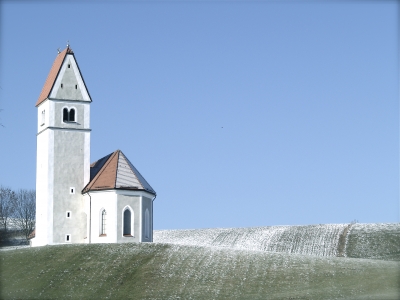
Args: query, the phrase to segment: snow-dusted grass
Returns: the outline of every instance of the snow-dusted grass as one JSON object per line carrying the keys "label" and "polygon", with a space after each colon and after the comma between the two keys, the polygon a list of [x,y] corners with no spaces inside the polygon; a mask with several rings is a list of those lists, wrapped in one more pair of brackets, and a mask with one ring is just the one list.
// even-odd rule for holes
{"label": "snow-dusted grass", "polygon": [[[252,228],[185,230],[156,231],[153,239],[159,243],[139,244],[106,244],[50,246],[0,251],[0,299],[7,299],[106,299],[289,299],[400,299],[400,224],[340,224],[339,225],[283,226]],[[336,257],[341,251],[344,257]]]}
{"label": "snow-dusted grass", "polygon": [[339,248],[343,250],[342,255],[349,257],[400,260],[400,224],[337,224],[294,226],[278,226],[247,228],[226,228],[182,230],[154,230],[154,241],[157,242],[184,245],[209,246],[236,249],[258,250],[329,257],[339,256]]}
{"label": "snow-dusted grass", "polygon": [[400,226],[399,222],[394,224],[356,224],[352,225],[347,238],[346,249],[346,257],[379,259],[390,260],[395,260],[400,261]]}
{"label": "snow-dusted grass", "polygon": [[20,249],[27,248],[31,247],[28,245],[19,245],[15,246],[10,246],[0,247],[0,251],[4,251],[15,250]]}
{"label": "snow-dusted grass", "polygon": [[51,246],[0,252],[1,270],[1,299],[34,299],[38,298],[53,299],[67,298],[72,299],[206,299],[390,299],[400,299],[399,284],[400,262],[349,258],[323,257],[316,256],[223,248],[164,244],[104,244]]}

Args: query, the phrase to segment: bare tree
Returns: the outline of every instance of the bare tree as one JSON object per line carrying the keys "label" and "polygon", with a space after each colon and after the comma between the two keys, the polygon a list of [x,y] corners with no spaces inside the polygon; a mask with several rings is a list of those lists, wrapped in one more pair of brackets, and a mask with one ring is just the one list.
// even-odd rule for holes
{"label": "bare tree", "polygon": [[16,194],[14,201],[14,210],[15,208],[14,214],[15,220],[19,230],[23,233],[26,239],[28,239],[28,237],[33,230],[35,226],[36,195],[35,190],[30,190],[20,189]]}
{"label": "bare tree", "polygon": [[14,203],[16,196],[15,192],[10,189],[11,188],[0,186],[0,226],[2,227],[0,233],[0,240],[4,240],[8,237],[9,229],[9,223],[12,216],[13,218],[14,212]]}

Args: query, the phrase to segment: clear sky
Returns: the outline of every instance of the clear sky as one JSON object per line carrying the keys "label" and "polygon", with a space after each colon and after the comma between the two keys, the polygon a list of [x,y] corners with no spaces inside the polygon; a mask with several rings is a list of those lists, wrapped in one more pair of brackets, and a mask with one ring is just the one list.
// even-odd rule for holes
{"label": "clear sky", "polygon": [[64,49],[69,40],[92,98],[91,111],[91,162],[120,148],[157,192],[154,217],[154,229],[262,226],[352,222],[399,222],[399,4],[395,1],[106,1],[97,2],[1,1],[0,101],[0,146],[0,184],[16,188],[35,188],[36,156],[36,102],[59,48]]}

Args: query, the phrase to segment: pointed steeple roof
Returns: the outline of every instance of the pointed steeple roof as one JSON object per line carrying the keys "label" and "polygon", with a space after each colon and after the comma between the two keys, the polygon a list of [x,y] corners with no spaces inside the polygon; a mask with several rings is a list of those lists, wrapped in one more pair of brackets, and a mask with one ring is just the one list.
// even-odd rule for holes
{"label": "pointed steeple roof", "polygon": [[[47,78],[35,106],[39,105],[48,98],[49,98],[52,92],[56,82],[60,74],[60,72],[64,64],[66,58],[68,54],[74,56],[74,52],[72,50],[69,46],[61,52],[59,52],[51,68]],[[82,82],[82,87],[85,91],[85,98],[88,98],[91,102],[90,96],[86,88],[83,78],[80,73],[79,68],[76,62],[76,67],[81,78]]]}
{"label": "pointed steeple roof", "polygon": [[156,196],[156,193],[146,180],[120,150],[116,150],[116,151],[91,164],[90,181],[81,193],[86,193],[90,191],[106,190],[111,189],[134,190],[144,190]]}

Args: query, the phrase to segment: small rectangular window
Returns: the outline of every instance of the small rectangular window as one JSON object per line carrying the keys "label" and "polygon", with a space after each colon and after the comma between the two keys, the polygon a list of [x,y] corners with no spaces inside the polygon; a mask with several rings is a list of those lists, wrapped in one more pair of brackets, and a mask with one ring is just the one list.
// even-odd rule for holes
{"label": "small rectangular window", "polygon": [[68,68],[70,68],[70,64],[68,64]]}
{"label": "small rectangular window", "polygon": [[65,241],[67,242],[71,242],[71,235],[70,234],[66,234],[65,237]]}
{"label": "small rectangular window", "polygon": [[41,125],[44,125],[45,121],[45,110],[43,110],[41,114]]}
{"label": "small rectangular window", "polygon": [[71,212],[69,211],[66,212],[66,217],[69,218],[71,218]]}
{"label": "small rectangular window", "polygon": [[70,194],[75,194],[75,188],[74,187],[70,187]]}
{"label": "small rectangular window", "polygon": [[77,89],[77,85],[75,85],[75,89]]}
{"label": "small rectangular window", "polygon": [[61,82],[61,88],[63,88],[63,84]]}

